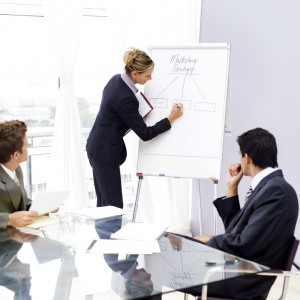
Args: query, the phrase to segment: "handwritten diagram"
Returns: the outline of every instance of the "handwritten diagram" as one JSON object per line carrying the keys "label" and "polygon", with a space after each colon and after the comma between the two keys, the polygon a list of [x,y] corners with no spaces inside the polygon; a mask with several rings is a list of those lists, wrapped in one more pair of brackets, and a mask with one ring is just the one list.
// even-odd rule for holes
{"label": "handwritten diagram", "polygon": [[[200,243],[197,249],[196,243],[185,241],[182,245],[182,249],[179,251],[175,251],[166,237],[160,243],[161,253],[150,257],[151,261],[146,261],[146,268],[149,273],[152,274],[152,279],[157,281],[160,286],[163,282],[163,285],[176,289],[184,288],[202,282],[206,272],[209,268],[206,263],[206,261],[215,260],[223,260],[222,253],[202,246]],[[217,273],[214,278],[222,278],[222,273]],[[151,269],[151,266],[156,266],[160,266],[159,270],[156,268]],[[162,273],[161,270],[165,270]]]}
{"label": "handwritten diagram", "polygon": [[[218,178],[222,151],[226,104],[229,57],[229,49],[226,43],[221,46],[203,46],[187,48],[152,48],[150,54],[155,63],[154,72],[151,80],[146,83],[145,93],[154,108],[147,118],[146,123],[150,126],[168,116],[174,104],[179,102],[183,104],[184,111],[183,116],[172,123],[172,129],[147,142],[140,142],[138,172],[145,174],[156,175],[161,173],[181,177],[200,178],[208,176]],[[190,175],[182,170],[187,168],[191,171]],[[199,174],[199,169],[204,170],[203,175]],[[176,162],[176,168],[172,165]],[[149,166],[149,172],[146,171]]]}

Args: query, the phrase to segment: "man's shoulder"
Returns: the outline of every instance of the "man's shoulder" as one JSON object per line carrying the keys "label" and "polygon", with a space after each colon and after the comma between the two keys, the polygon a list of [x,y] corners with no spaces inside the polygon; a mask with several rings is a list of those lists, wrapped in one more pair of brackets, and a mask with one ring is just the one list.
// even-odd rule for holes
{"label": "man's shoulder", "polygon": [[262,188],[277,190],[289,195],[289,197],[297,199],[297,195],[295,190],[291,184],[284,178],[283,173],[281,169],[278,169],[267,176],[260,182],[258,186]]}

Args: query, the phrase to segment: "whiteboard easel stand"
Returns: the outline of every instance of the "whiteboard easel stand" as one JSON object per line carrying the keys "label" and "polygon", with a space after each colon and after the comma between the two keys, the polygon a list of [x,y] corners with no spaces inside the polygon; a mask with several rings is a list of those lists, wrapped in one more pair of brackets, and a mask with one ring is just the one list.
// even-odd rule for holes
{"label": "whiteboard easel stand", "polygon": [[[199,218],[199,232],[201,236],[203,233],[202,215],[201,210],[202,212],[201,203],[201,194],[200,183],[200,179],[197,179],[197,189],[198,197],[199,197],[197,202],[198,206],[197,204],[197,211]],[[190,199],[191,203],[192,201],[192,199]],[[191,197],[192,198],[192,194]]]}
{"label": "whiteboard easel stand", "polygon": [[[133,213],[132,219],[132,223],[136,221],[136,217],[139,201],[141,186],[142,181],[144,176],[140,175],[138,177],[138,184],[136,196]],[[218,234],[217,233],[217,212],[215,206],[214,208],[214,235]],[[200,198],[199,200],[198,206],[199,212],[199,220],[201,228],[201,235],[202,233],[202,222],[201,207]],[[218,180],[214,179],[213,178],[214,186],[214,200],[217,199],[217,190]]]}
{"label": "whiteboard easel stand", "polygon": [[[214,235],[217,235],[217,230],[218,232],[217,228],[218,228],[217,224],[218,226],[217,221],[217,211],[215,207],[214,208]],[[217,179],[213,179],[214,185],[214,200],[217,199],[217,189],[218,181]]]}
{"label": "whiteboard easel stand", "polygon": [[142,175],[139,175],[137,191],[135,203],[134,208],[132,219],[132,222],[135,222],[136,218],[137,211],[139,200],[141,185],[143,177]]}

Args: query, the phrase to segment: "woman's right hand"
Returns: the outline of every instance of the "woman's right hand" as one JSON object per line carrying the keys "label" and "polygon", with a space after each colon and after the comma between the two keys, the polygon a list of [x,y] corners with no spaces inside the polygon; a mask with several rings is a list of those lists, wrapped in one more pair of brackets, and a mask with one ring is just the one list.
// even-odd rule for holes
{"label": "woman's right hand", "polygon": [[172,110],[171,111],[168,117],[169,122],[172,123],[178,118],[182,116],[183,112],[183,104],[179,103],[177,104],[173,104]]}

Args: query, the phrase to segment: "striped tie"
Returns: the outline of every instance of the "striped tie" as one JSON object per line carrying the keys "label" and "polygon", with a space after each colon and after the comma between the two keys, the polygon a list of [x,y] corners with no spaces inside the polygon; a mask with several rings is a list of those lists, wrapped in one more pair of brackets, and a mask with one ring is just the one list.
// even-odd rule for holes
{"label": "striped tie", "polygon": [[17,186],[19,187],[19,181],[16,175],[16,173],[14,173],[14,178],[13,179]]}
{"label": "striped tie", "polygon": [[251,186],[250,185],[248,192],[246,193],[245,200],[245,204],[247,202],[249,198],[253,191]]}

